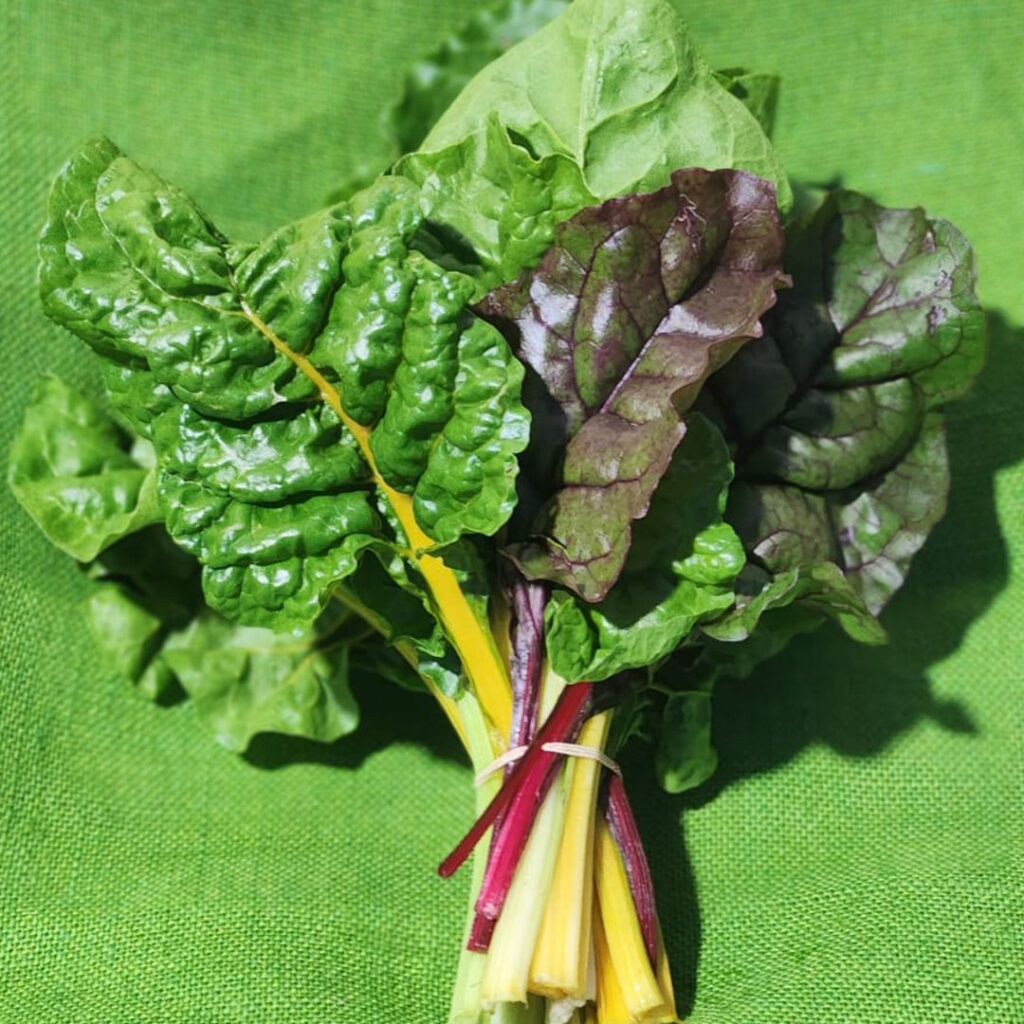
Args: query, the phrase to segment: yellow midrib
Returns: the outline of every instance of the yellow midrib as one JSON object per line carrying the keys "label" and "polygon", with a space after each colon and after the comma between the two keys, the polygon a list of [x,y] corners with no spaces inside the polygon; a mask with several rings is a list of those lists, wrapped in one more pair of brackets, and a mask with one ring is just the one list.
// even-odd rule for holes
{"label": "yellow midrib", "polygon": [[370,444],[370,429],[354,420],[345,410],[339,392],[305,356],[295,351],[260,319],[243,300],[242,309],[245,316],[266,339],[316,386],[321,396],[354,437],[369,468],[375,485],[386,497],[409,543],[408,557],[416,563],[430,590],[442,625],[456,649],[466,674],[498,736],[496,746],[502,745],[510,734],[512,711],[511,688],[508,676],[491,635],[478,620],[464,594],[455,575],[440,557],[424,553],[436,543],[423,532],[416,521],[411,497],[392,488],[380,474]]}

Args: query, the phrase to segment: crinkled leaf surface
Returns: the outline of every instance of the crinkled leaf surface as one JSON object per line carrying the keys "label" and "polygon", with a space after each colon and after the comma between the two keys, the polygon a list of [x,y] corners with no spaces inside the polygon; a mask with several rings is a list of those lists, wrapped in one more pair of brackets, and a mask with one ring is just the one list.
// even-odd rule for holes
{"label": "crinkled leaf surface", "polygon": [[210,605],[231,617],[280,629],[310,626],[334,585],[355,570],[361,553],[372,548],[387,567],[415,531],[414,544],[450,543],[466,532],[494,533],[514,504],[515,455],[527,443],[528,419],[518,399],[522,369],[497,331],[467,311],[473,281],[430,260],[415,247],[423,218],[416,188],[401,178],[389,178],[352,199],[273,233],[257,246],[230,245],[183,193],[127,159],[105,139],[85,146],[64,166],[54,186],[41,243],[41,291],[49,316],[75,331],[107,360],[112,397],[157,447],[159,493],[172,537],[203,563],[203,585]]}
{"label": "crinkled leaf surface", "polygon": [[789,203],[788,183],[771,145],[754,116],[718,80],[695,51],[687,30],[666,0],[577,0],[558,18],[490,64],[467,85],[425,139],[420,149],[426,152],[443,149],[483,128],[492,113],[524,139],[540,157],[560,152],[581,167],[589,190],[600,199],[661,187],[679,167],[740,168],[775,182],[784,209]]}
{"label": "crinkled leaf surface", "polygon": [[536,159],[524,147],[515,143],[496,117],[490,117],[483,128],[439,151],[412,153],[398,163],[396,171],[419,185],[424,208],[430,218],[457,233],[460,240],[469,245],[482,266],[479,285],[483,289],[513,279],[523,268],[535,266],[552,241],[557,226],[583,208],[596,202],[583,180],[582,174],[576,163],[558,152]]}
{"label": "crinkled leaf surface", "polygon": [[781,272],[783,238],[771,184],[741,172],[690,170],[674,172],[671,185],[655,192],[612,200],[580,212],[557,229],[555,241],[536,270],[491,293],[481,306],[489,315],[516,325],[519,355],[537,375],[532,393],[536,487],[554,491],[533,529],[534,538],[513,548],[513,558],[528,577],[557,581],[591,602],[603,599],[617,580],[629,550],[634,521],[643,517],[686,429],[685,416],[708,376],[725,363],[744,343],[761,334],[760,317],[775,302],[775,289],[785,282]]}
{"label": "crinkled leaf surface", "polygon": [[141,451],[135,440],[118,427],[104,407],[53,376],[40,379],[10,451],[8,482],[16,498],[51,542],[80,562],[89,562],[116,540],[163,519],[156,498],[155,473],[147,452]]}
{"label": "crinkled leaf surface", "polygon": [[731,527],[722,520],[732,469],[725,443],[715,428],[700,416],[694,416],[688,433],[676,451],[646,517],[636,525],[634,540],[621,577],[603,601],[590,605],[565,590],[553,591],[546,610],[547,655],[555,671],[569,680],[601,680],[623,670],[651,666],[673,651],[699,622],[716,617],[734,602],[732,583],[744,564],[743,548]]}
{"label": "crinkled leaf surface", "polygon": [[425,58],[413,64],[405,75],[401,97],[385,114],[385,130],[399,153],[408,153],[417,149],[435,123],[474,75],[514,45],[527,38],[567,9],[568,0],[502,0],[479,5],[461,27]]}
{"label": "crinkled leaf surface", "polygon": [[929,219],[921,210],[888,210],[853,192],[833,193],[811,219],[791,232],[788,263],[796,284],[767,319],[767,337],[746,349],[712,379],[704,399],[713,394],[716,418],[733,444],[737,473],[726,516],[736,527],[752,559],[735,610],[704,630],[719,641],[742,641],[743,654],[718,645],[713,658],[745,673],[758,649],[770,655],[817,616],[830,615],[856,640],[880,643],[885,634],[873,619],[904,582],[912,558],[945,511],[949,477],[940,406],[966,389],[985,356],[983,321],[974,293],[974,256],[962,236],[945,221]]}

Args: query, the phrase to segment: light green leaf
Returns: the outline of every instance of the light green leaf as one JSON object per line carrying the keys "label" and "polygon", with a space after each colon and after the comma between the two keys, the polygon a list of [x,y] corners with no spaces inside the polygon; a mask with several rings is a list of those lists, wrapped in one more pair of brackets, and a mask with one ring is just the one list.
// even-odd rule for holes
{"label": "light green leaf", "polygon": [[568,0],[503,0],[477,5],[464,24],[427,56],[410,67],[404,79],[402,95],[384,114],[385,131],[399,154],[417,149],[433,125],[475,74],[514,45],[527,38],[566,9]]}
{"label": "light green leaf", "polygon": [[695,51],[688,32],[666,0],[576,0],[564,14],[487,66],[470,82],[437,123],[420,147],[425,153],[443,149],[484,128],[492,114],[524,140],[540,158],[557,152],[572,159],[582,170],[589,190],[600,199],[651,190],[667,183],[671,171],[685,167],[744,169],[776,183],[781,207],[790,205],[789,187],[777,157],[755,117],[719,81]]}
{"label": "light green leaf", "polygon": [[755,118],[766,135],[771,138],[773,134],[781,82],[778,76],[764,73],[754,72],[741,68],[726,68],[715,71],[715,76],[722,86],[743,103]]}
{"label": "light green leaf", "polygon": [[350,645],[331,635],[344,615],[328,613],[314,631],[292,634],[275,633],[266,629],[238,626],[210,613],[197,618],[183,631],[169,638],[162,657],[190,697],[200,719],[222,745],[233,751],[243,751],[256,733],[269,731],[330,742],[355,730],[359,719],[358,708],[349,688]]}
{"label": "light green leaf", "polygon": [[40,380],[10,450],[8,482],[16,498],[51,542],[80,562],[90,561],[116,540],[162,519],[156,498],[155,475],[149,453],[137,446],[134,440],[121,430],[103,407],[52,376]]}
{"label": "light green leaf", "polygon": [[551,243],[557,226],[596,200],[587,188],[577,163],[557,152],[538,159],[512,141],[497,117],[490,117],[481,129],[438,151],[413,153],[400,160],[395,170],[419,185],[426,216],[459,234],[459,240],[469,245],[485,271],[477,292],[513,278],[524,268],[534,266]]}

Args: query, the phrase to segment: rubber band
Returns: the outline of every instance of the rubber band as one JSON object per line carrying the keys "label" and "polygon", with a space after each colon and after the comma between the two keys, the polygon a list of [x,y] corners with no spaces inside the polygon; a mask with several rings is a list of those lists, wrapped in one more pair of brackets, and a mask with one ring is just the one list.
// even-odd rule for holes
{"label": "rubber band", "polygon": [[[619,764],[599,749],[578,744],[551,741],[543,744],[541,749],[549,753],[586,758],[597,762],[621,778],[622,772]],[[500,755],[485,768],[475,776],[474,785],[478,787],[497,772],[524,756],[529,747],[524,745],[511,748]]]}

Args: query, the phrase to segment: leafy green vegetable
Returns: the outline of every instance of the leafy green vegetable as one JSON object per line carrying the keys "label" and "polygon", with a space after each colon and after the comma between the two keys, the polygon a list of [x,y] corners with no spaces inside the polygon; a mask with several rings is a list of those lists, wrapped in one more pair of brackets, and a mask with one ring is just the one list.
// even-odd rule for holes
{"label": "leafy green vegetable", "polygon": [[386,110],[384,118],[385,131],[399,153],[412,152],[418,148],[430,129],[476,73],[511,47],[525,39],[565,10],[569,0],[504,0],[478,6],[463,25],[428,56],[412,65],[406,74],[400,99]]}
{"label": "leafy green vegetable", "polygon": [[212,731],[217,741],[230,750],[243,751],[256,733],[270,731],[330,742],[352,731],[358,725],[358,709],[349,687],[350,645],[337,629],[351,615],[337,604],[320,618],[315,630],[299,634],[280,634],[266,629],[238,626],[210,613],[196,618],[186,630],[170,637],[162,656],[190,697],[202,722]]}
{"label": "leafy green vegetable", "polygon": [[756,72],[752,72],[742,68],[725,68],[714,72],[715,77],[722,86],[745,105],[770,139],[773,133],[781,84],[781,80],[778,76]]}
{"label": "leafy green vegetable", "polygon": [[591,602],[604,599],[619,576],[630,547],[633,522],[647,515],[648,505],[687,427],[684,418],[708,376],[761,331],[758,318],[775,302],[775,289],[781,285],[782,235],[771,185],[739,171],[677,171],[666,188],[589,207],[559,227],[554,244],[534,271],[488,295],[481,308],[491,316],[514,323],[519,333],[518,354],[534,371],[544,394],[533,401],[538,450],[548,456],[533,472],[539,487],[554,477],[552,458],[564,449],[555,491],[532,530],[532,539],[511,549],[517,564],[528,578],[553,580]]}
{"label": "leafy green vegetable", "polygon": [[346,203],[279,230],[257,247],[230,246],[183,193],[125,159],[109,141],[88,143],[64,168],[54,186],[41,245],[43,306],[54,319],[75,331],[130,379],[113,397],[128,417],[154,439],[159,465],[158,488],[173,538],[203,563],[203,585],[211,607],[252,624],[271,624],[278,629],[306,627],[317,617],[335,583],[354,572],[362,552],[373,548],[387,567],[410,540],[411,523],[423,529],[426,542],[450,543],[467,531],[494,532],[508,516],[514,500],[515,455],[526,443],[529,422],[517,396],[523,371],[497,332],[466,310],[473,282],[432,262],[414,248],[422,220],[415,188],[393,177]]}
{"label": "leafy green vegetable", "polygon": [[601,602],[589,605],[563,590],[553,591],[546,612],[547,650],[553,669],[568,680],[601,680],[625,670],[655,665],[683,642],[698,622],[715,617],[733,604],[732,583],[744,564],[744,552],[735,534],[722,518],[732,469],[725,445],[715,428],[700,416],[694,416],[652,501],[648,513],[635,527],[633,542],[620,579]]}
{"label": "leafy green vegetable", "polygon": [[123,539],[105,550],[86,572],[97,582],[85,603],[86,616],[98,649],[111,669],[132,684],[140,694],[152,700],[158,700],[174,692],[175,675],[164,659],[165,645],[174,632],[183,629],[203,609],[198,563],[170,540],[163,527],[155,526]]}
{"label": "leafy green vegetable", "polygon": [[[682,684],[688,688],[677,690],[668,697],[663,709],[655,758],[655,769],[661,784],[668,793],[679,793],[698,786],[713,775],[718,763],[718,756],[711,742],[712,677],[706,676],[699,682],[689,678]],[[664,678],[671,670],[672,662],[660,675]]]}
{"label": "leafy green vegetable", "polygon": [[788,185],[772,146],[752,114],[719,81],[695,51],[687,31],[666,0],[577,0],[558,18],[490,64],[471,81],[436,124],[420,147],[425,153],[443,149],[481,130],[494,113],[541,158],[557,152],[569,157],[582,169],[587,188],[600,199],[663,187],[671,172],[681,167],[738,168],[775,182],[784,210],[791,200]]}
{"label": "leafy green vegetable", "polygon": [[[943,513],[949,484],[944,438],[937,408],[963,391],[980,367],[984,352],[983,319],[974,294],[974,258],[962,235],[945,221],[928,219],[921,210],[888,210],[855,193],[840,191],[831,195],[809,222],[791,231],[789,265],[796,283],[767,320],[768,337],[743,352],[709,382],[720,421],[734,447],[738,482],[730,497],[729,513],[756,564],[777,577],[733,621],[718,628],[719,637],[747,635],[759,608],[791,600],[792,586],[813,587],[803,598],[821,609],[829,604],[847,631],[860,639],[881,639],[880,631],[867,625],[904,581],[912,557]],[[844,580],[826,568],[826,563],[841,568]]]}
{"label": "leafy green vegetable", "polygon": [[372,677],[434,694],[480,770],[512,746],[520,758],[481,791],[481,815],[439,870],[451,874],[486,833],[452,1019],[501,1020],[514,1002],[530,1017],[674,1021],[648,866],[620,777],[599,786],[600,761],[559,762],[565,742],[614,751],[630,736],[657,737],[656,772],[673,793],[701,784],[714,770],[711,693],[720,674],[742,675],[829,617],[860,642],[885,640],[878,616],[943,511],[949,482],[940,407],[963,391],[981,364],[983,344],[970,247],[950,225],[841,191],[789,231],[787,265],[797,285],[775,308],[790,191],[770,143],[779,79],[735,68],[711,72],[666,0],[502,0],[476,9],[463,29],[412,70],[388,119],[390,174],[357,167],[341,185],[342,200],[251,245],[228,242],[187,196],[101,140],[85,145],[57,176],[40,245],[44,309],[95,349],[115,414],[53,380],[44,381],[12,450],[10,486],[44,531],[96,579],[87,612],[106,662],[152,699],[187,692],[199,718],[226,747],[240,752],[262,730],[331,741],[357,727],[351,680]]}
{"label": "leafy green vegetable", "polygon": [[87,563],[113,542],[162,519],[157,503],[152,454],[117,427],[101,405],[72,389],[55,377],[45,377],[39,382],[10,451],[8,482],[15,496],[50,541],[77,560]]}
{"label": "leafy green vegetable", "polygon": [[495,115],[478,131],[437,152],[411,154],[400,161],[395,170],[420,186],[422,203],[432,221],[440,222],[471,246],[475,257],[482,265],[481,286],[486,288],[514,278],[523,268],[534,266],[550,245],[558,225],[594,201],[575,162],[562,154],[551,154],[539,159],[511,139]]}

